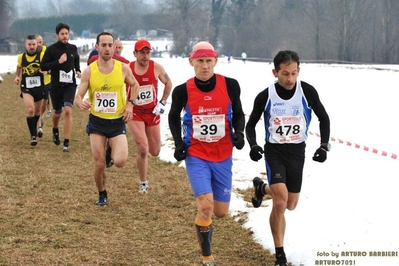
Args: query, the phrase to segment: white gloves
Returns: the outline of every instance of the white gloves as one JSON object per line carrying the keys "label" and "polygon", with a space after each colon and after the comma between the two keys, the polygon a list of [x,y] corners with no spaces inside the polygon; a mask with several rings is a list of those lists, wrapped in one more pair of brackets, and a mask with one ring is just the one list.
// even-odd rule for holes
{"label": "white gloves", "polygon": [[160,115],[164,113],[165,109],[165,103],[161,103],[163,102],[161,101],[154,107],[156,108],[154,108],[152,113],[156,115]]}

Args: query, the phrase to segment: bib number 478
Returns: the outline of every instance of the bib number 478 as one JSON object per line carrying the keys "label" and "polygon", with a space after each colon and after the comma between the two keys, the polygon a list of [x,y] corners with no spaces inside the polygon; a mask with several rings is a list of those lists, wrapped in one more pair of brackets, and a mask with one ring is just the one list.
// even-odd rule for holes
{"label": "bib number 478", "polygon": [[280,136],[284,136],[282,135],[288,136],[290,134],[299,134],[300,130],[300,126],[298,125],[290,126],[292,125],[286,125],[282,126],[279,126],[276,130],[276,134],[277,132]]}

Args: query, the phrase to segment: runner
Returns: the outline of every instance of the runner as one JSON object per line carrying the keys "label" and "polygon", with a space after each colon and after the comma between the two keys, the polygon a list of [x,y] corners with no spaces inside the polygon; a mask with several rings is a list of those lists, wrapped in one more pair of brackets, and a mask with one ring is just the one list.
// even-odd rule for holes
{"label": "runner", "polygon": [[43,58],[41,67],[43,71],[51,71],[51,86],[50,95],[54,111],[52,118],[53,126],[53,141],[56,146],[60,145],[59,127],[59,123],[63,109],[65,114],[64,119],[64,133],[63,152],[70,152],[70,140],[72,129],[73,118],[72,117],[72,109],[77,86],[75,74],[79,79],[81,74],[79,56],[76,46],[69,43],[69,25],[60,22],[56,27],[56,33],[58,41],[48,47]]}
{"label": "runner", "polygon": [[[139,172],[139,193],[148,193],[147,169],[148,167],[148,154],[154,156],[158,156],[161,148],[160,125],[161,116],[164,112],[167,99],[171,93],[172,83],[163,66],[150,59],[151,55],[151,44],[146,40],[140,40],[135,43],[134,51],[133,53],[137,60],[130,63],[130,67],[135,77],[140,85],[139,95],[137,99],[137,103],[133,108],[133,117],[127,124],[137,148],[137,152],[136,161]],[[159,98],[158,85],[158,79],[164,84],[162,96]],[[129,87],[128,89],[128,95],[130,95]]]}
{"label": "runner", "polygon": [[[102,32],[97,36],[96,47],[100,56],[96,63],[92,64],[84,70],[75,100],[77,107],[81,109],[90,111],[89,119],[86,130],[90,137],[91,148],[94,159],[94,177],[99,194],[99,198],[95,205],[102,206],[107,205],[108,196],[105,186],[106,177],[105,172],[105,152],[107,139],[112,149],[112,156],[114,163],[117,167],[123,167],[127,161],[128,155],[128,145],[126,135],[126,123],[133,115],[132,108],[138,93],[138,84],[128,66],[116,60],[112,59],[114,48],[114,40],[112,34],[107,32]],[[125,81],[131,86],[131,97],[127,102],[126,97]],[[83,99],[88,92],[88,101]]]}
{"label": "runner", "polygon": [[44,86],[43,75],[40,70],[42,54],[37,52],[37,41],[35,35],[28,35],[25,41],[26,52],[18,55],[16,72],[16,76],[14,80],[15,84],[20,86],[21,92],[20,96],[22,97],[27,110],[27,123],[30,134],[30,142],[31,146],[37,146],[37,126],[40,116],[42,101],[45,96],[45,90]]}

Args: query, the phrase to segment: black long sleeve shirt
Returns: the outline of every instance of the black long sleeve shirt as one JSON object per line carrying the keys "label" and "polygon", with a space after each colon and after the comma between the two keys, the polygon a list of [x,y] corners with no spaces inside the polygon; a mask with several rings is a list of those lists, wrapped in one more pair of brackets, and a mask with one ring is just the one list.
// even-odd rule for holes
{"label": "black long sleeve shirt", "polygon": [[[80,60],[78,52],[76,45],[68,43],[63,43],[59,41],[47,47],[41,63],[41,70],[46,71],[51,70],[51,84],[53,88],[56,87],[70,85],[76,85],[75,70],[80,73]],[[67,73],[73,70],[73,83],[68,83],[60,82],[60,72],[61,70]],[[58,60],[65,52],[67,55],[67,60],[63,64],[59,64]]]}

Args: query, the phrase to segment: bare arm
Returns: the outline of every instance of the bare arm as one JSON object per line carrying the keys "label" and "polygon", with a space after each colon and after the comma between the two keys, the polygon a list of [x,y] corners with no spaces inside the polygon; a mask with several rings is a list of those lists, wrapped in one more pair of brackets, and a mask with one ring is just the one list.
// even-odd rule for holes
{"label": "bare arm", "polygon": [[159,80],[166,86],[164,88],[162,98],[161,96],[160,101],[166,101],[168,98],[171,92],[172,88],[172,82],[169,77],[167,73],[165,71],[162,65],[155,63],[155,69],[156,73],[160,73],[158,75]]}
{"label": "bare arm", "polygon": [[83,99],[87,92],[89,87],[89,83],[91,72],[90,67],[86,67],[81,76],[81,81],[79,85],[77,93],[74,101],[77,107],[82,110],[87,110],[91,108],[92,104],[92,103],[83,100]]}
{"label": "bare arm", "polygon": [[19,85],[20,85],[21,79],[22,67],[18,66],[17,65],[16,72],[16,76],[14,80],[14,84]]}

